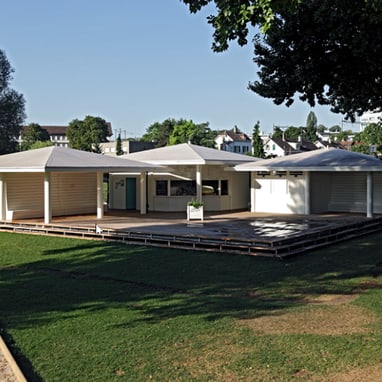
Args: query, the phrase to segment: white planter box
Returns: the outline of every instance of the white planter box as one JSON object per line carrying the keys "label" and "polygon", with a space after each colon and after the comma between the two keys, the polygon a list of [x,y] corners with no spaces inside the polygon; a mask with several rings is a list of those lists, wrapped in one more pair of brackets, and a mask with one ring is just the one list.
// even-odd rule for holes
{"label": "white planter box", "polygon": [[187,207],[187,220],[195,219],[202,220],[204,219],[204,211],[203,206],[198,207],[188,206]]}

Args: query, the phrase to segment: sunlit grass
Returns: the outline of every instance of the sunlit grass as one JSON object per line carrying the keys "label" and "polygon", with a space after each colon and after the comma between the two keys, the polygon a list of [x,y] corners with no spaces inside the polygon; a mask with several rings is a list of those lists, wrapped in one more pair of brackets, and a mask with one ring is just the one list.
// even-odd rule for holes
{"label": "sunlit grass", "polygon": [[[29,381],[264,381],[314,380],[326,380],[335,373],[346,373],[350,370],[365,373],[366,368],[380,364],[382,339],[381,234],[363,238],[283,261],[261,258],[119,245],[102,242],[6,233],[0,233],[0,326],[3,336],[11,348]],[[338,321],[348,322],[363,313],[364,321],[354,320],[353,328],[338,326]],[[337,324],[329,332],[319,329],[323,322],[326,317],[325,328],[330,327],[330,320]],[[340,305],[333,304],[338,296],[352,296]],[[319,296],[324,296],[329,302],[322,305]],[[278,325],[279,331],[272,331],[272,325]]]}

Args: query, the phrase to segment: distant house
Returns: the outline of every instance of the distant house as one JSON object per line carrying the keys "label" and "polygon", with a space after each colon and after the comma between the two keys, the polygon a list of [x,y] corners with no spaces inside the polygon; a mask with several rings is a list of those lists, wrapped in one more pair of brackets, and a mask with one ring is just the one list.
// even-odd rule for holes
{"label": "distant house", "polygon": [[297,153],[298,151],[291,145],[290,145],[287,141],[280,138],[274,138],[270,137],[264,141],[264,152],[266,157],[280,157]]}
{"label": "distant house", "polygon": [[314,143],[307,141],[299,139],[300,140],[288,140],[280,138],[274,138],[270,137],[264,141],[264,152],[267,157],[280,157],[299,153],[304,152],[316,150],[318,147]]}
{"label": "distant house", "polygon": [[337,142],[333,142],[329,140],[318,139],[318,140],[314,142],[315,146],[319,149],[326,148],[332,148],[345,149],[345,148],[341,143]]}
{"label": "distant house", "polygon": [[[41,128],[47,131],[50,137],[51,142],[53,142],[54,146],[63,147],[69,148],[69,141],[66,133],[69,126],[59,125],[40,125]],[[23,140],[22,139],[22,134],[23,130],[27,128],[27,126],[22,126],[21,129],[21,134],[17,140],[19,144],[21,144]],[[112,136],[113,132],[112,131],[111,123],[107,121],[108,128],[108,132],[109,132],[108,136]]]}
{"label": "distant house", "polygon": [[[123,154],[129,154],[142,151],[154,149],[155,147],[155,142],[132,141],[123,140],[121,143]],[[116,156],[116,147],[117,143],[118,142],[115,141],[111,142],[107,142],[101,143],[102,154]]]}
{"label": "distant house", "polygon": [[215,145],[218,150],[226,151],[241,154],[246,154],[252,152],[252,142],[248,135],[240,131],[236,125],[233,129],[229,130],[223,130],[216,136],[215,141]]}

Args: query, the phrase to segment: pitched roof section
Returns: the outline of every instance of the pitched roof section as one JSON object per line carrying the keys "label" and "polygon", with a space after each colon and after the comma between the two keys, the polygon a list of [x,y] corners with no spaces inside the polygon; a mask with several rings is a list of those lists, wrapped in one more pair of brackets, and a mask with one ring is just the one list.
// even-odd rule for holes
{"label": "pitched roof section", "polygon": [[282,157],[275,158],[244,164],[237,165],[234,170],[241,171],[309,171],[313,172],[320,171],[330,172],[341,171],[382,171],[382,161],[372,156],[344,150],[331,148],[333,149],[323,149]]}
{"label": "pitched roof section", "polygon": [[245,155],[228,152],[191,144],[185,143],[176,145],[170,146],[124,155],[123,158],[127,158],[135,160],[140,160],[149,163],[159,165],[202,165],[207,164],[214,165],[235,165],[241,163],[252,162],[259,159]]}
{"label": "pitched roof section", "polygon": [[269,138],[269,140],[265,143],[267,143],[270,141],[272,141],[280,147],[284,152],[291,153],[297,153],[298,151],[293,148],[289,143],[281,138],[273,137],[275,138]]}
{"label": "pitched roof section", "polygon": [[0,172],[54,172],[58,171],[77,172],[94,172],[92,171],[115,172],[125,171],[134,172],[153,171],[159,167],[150,164],[119,157],[114,157],[61,147],[53,146],[49,147],[10,154],[0,156]]}

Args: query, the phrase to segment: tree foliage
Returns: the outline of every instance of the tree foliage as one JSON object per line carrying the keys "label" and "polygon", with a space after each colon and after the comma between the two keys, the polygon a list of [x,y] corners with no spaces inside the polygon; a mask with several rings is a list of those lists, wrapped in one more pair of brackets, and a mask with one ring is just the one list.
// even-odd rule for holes
{"label": "tree foliage", "polygon": [[230,41],[236,40],[240,46],[248,43],[249,26],[254,27],[255,54],[254,61],[259,66],[258,79],[250,84],[249,88],[263,97],[270,98],[278,105],[283,104],[290,106],[297,97],[313,106],[317,104],[329,105],[334,113],[343,113],[348,118],[352,119],[368,110],[380,110],[382,106],[382,82],[380,66],[382,59],[382,2],[378,0],[227,0],[182,0],[188,5],[191,12],[196,12],[210,3],[216,5],[216,14],[209,16],[208,21],[214,28],[214,37],[213,50],[222,51],[228,48]]}
{"label": "tree foliage", "polygon": [[9,85],[12,78],[12,74],[14,71],[6,57],[4,51],[0,50],[0,154],[4,154],[11,153],[17,150],[17,139],[20,133],[21,127],[25,119],[25,101],[23,95],[10,88]]}
{"label": "tree foliage", "polygon": [[260,123],[258,120],[253,129],[252,144],[253,150],[252,154],[254,157],[261,158],[265,158],[265,154],[263,144],[263,142],[260,135]]}
{"label": "tree foliage", "polygon": [[111,135],[106,121],[100,117],[86,116],[84,120],[75,119],[71,121],[67,130],[67,135],[71,148],[90,152],[101,153],[101,148],[100,143],[107,142],[107,137]]}
{"label": "tree foliage", "polygon": [[160,123],[161,122],[156,122],[151,125],[146,129],[146,133],[142,136],[142,140],[146,142],[156,142],[156,147],[160,147],[165,146],[169,144],[169,139],[172,132],[176,123],[175,119],[168,118],[164,122]]}
{"label": "tree foliage", "polygon": [[120,134],[119,134],[116,141],[116,155],[119,156],[123,155],[124,154],[122,146],[122,142]]}
{"label": "tree foliage", "polygon": [[[369,154],[372,152],[376,154],[382,154],[382,124],[370,123],[372,124],[367,125],[363,131],[359,133],[354,136],[354,141],[357,143],[352,146],[352,151],[363,152],[361,153]],[[374,150],[371,150],[371,147],[374,147]]]}
{"label": "tree foliage", "polygon": [[216,132],[210,129],[208,122],[197,124],[190,120],[181,119],[177,120],[169,118],[162,122],[156,122],[148,127],[145,134],[141,137],[143,141],[156,142],[156,147],[161,147],[167,145],[173,145],[182,143],[186,143],[190,141],[194,144],[209,147],[214,147],[214,137],[216,136]]}
{"label": "tree foliage", "polygon": [[318,125],[317,118],[314,112],[312,111],[308,114],[306,124],[306,128],[303,135],[303,138],[308,141],[313,142],[317,139],[317,129]]}
{"label": "tree foliage", "polygon": [[175,125],[170,137],[169,141],[170,145],[190,142],[190,143],[202,146],[210,147],[214,147],[214,137],[216,136],[216,132],[212,131],[209,127],[209,122],[204,123],[196,124],[191,120],[188,121],[181,119]]}
{"label": "tree foliage", "polygon": [[[22,133],[22,139],[23,141],[21,147],[22,150],[29,150],[33,147],[36,147],[36,143],[38,142],[50,142],[50,138],[49,133],[38,124],[36,123],[31,123],[26,127]],[[41,146],[45,147],[46,145],[45,143]],[[38,143],[37,146],[39,146]]]}

